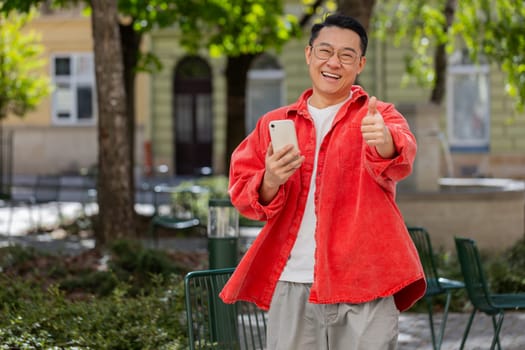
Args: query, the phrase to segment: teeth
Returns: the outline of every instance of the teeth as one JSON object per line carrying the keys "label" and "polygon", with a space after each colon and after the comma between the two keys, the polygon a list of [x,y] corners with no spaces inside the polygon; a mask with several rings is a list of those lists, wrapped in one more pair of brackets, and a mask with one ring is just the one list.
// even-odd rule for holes
{"label": "teeth", "polygon": [[339,79],[341,77],[338,75],[325,72],[322,72],[323,75],[327,77],[330,77],[335,79]]}

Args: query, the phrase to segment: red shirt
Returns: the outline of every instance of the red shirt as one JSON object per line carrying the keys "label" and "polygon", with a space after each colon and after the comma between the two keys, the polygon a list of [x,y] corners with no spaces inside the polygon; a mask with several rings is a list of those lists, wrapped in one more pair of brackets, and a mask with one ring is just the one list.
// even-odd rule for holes
{"label": "red shirt", "polygon": [[[360,129],[362,118],[367,114],[368,96],[359,86],[353,86],[351,99],[340,108],[328,133],[322,141],[318,157],[318,167],[314,170],[315,136],[314,124],[307,110],[307,100],[312,93],[312,89],[306,90],[294,104],[274,110],[261,117],[255,129],[235,150],[231,160],[229,192],[232,202],[242,215],[253,219],[267,221],[257,238],[241,260],[234,273],[221,292],[220,297],[227,303],[243,300],[252,302],[264,309],[268,309],[277,282],[293,247],[303,215],[312,171],[317,170],[315,200],[317,220],[314,278],[309,299],[311,303],[359,303],[393,295],[399,311],[406,310],[424,295],[426,287],[423,270],[401,214],[395,202],[395,187],[397,182],[410,174],[417,149],[415,138],[410,131],[406,121],[393,105],[378,101],[377,107],[392,135],[398,155],[391,159],[382,159],[374,148],[363,142]],[[289,118],[295,122],[300,151],[306,158],[301,166],[280,189],[276,197],[267,205],[260,205],[258,192],[265,169],[265,156],[270,140],[268,125],[270,120]]]}

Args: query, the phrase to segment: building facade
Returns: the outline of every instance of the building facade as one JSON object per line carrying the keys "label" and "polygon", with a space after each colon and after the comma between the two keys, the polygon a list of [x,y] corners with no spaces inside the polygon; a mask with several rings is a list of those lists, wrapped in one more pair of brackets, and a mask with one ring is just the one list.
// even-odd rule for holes
{"label": "building facade", "polygon": [[[525,178],[525,115],[516,113],[511,99],[505,94],[503,76],[497,66],[477,66],[464,62],[460,55],[452,56],[448,74],[448,96],[442,107],[432,108],[433,118],[425,119],[430,91],[413,84],[403,85],[405,50],[372,39],[367,54],[367,65],[359,80],[368,92],[383,100],[392,102],[406,114],[421,144],[428,142],[434,150],[431,158],[426,159],[425,153],[418,155],[422,161],[437,166],[437,176],[477,176]],[[163,67],[161,71],[151,75],[139,74],[136,83],[136,164],[138,173],[149,173],[160,167],[172,175],[226,174],[226,99],[225,58],[213,59],[204,50],[196,55],[188,55],[178,44],[178,34],[173,28],[152,32],[145,40],[144,50],[149,50],[159,57]],[[50,74],[55,90],[35,111],[20,119],[10,116],[4,123],[4,128],[13,132],[13,173],[18,174],[61,173],[97,166],[97,115],[91,21],[77,9],[43,14],[31,23],[29,30],[40,31],[48,63],[43,74]],[[248,134],[258,117],[268,110],[293,101],[310,84],[304,58],[304,48],[308,40],[307,33],[301,38],[290,41],[281,52],[269,52],[255,61],[248,75],[245,127]]]}
{"label": "building facade", "polygon": [[[37,108],[22,118],[11,115],[3,123],[4,133],[12,135],[12,170],[14,175],[23,175],[77,173],[89,168],[96,167],[98,157],[96,84],[95,80],[93,47],[91,27],[91,19],[83,14],[80,8],[57,11],[44,11],[27,26],[25,30],[39,33],[44,51],[44,58],[47,63],[40,73],[50,77],[53,85],[53,91]],[[136,83],[136,92],[139,97],[136,102],[137,144],[137,163],[142,167],[144,154],[143,150],[144,130],[149,113],[148,97],[149,91],[149,76],[139,73]]]}

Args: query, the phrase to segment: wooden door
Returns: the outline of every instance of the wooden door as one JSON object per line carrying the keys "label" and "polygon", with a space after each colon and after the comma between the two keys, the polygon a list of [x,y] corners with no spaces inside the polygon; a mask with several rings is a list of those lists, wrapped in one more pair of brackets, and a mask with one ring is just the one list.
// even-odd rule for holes
{"label": "wooden door", "polygon": [[197,56],[190,56],[183,59],[176,67],[174,77],[173,120],[175,141],[174,148],[176,175],[203,175],[210,171],[212,166],[212,124],[213,120],[212,99],[212,83],[211,70],[207,62]]}

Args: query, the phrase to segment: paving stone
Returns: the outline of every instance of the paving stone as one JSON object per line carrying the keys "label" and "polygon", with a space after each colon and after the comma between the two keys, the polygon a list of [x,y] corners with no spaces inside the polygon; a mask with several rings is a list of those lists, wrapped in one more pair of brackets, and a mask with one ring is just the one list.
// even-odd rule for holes
{"label": "paving stone", "polygon": [[[431,337],[428,318],[428,314],[413,313],[407,312],[400,315],[400,332],[398,346],[398,350],[432,350]],[[502,349],[509,350],[525,350],[525,311],[506,311],[500,335],[500,341]],[[491,318],[485,314],[477,313],[474,319],[465,345],[464,350],[478,350],[489,349],[492,339],[494,333]],[[442,346],[441,350],[455,350],[459,349],[465,328],[468,322],[469,313],[449,313]],[[434,317],[436,331],[438,331],[442,317],[443,316],[437,313]]]}

